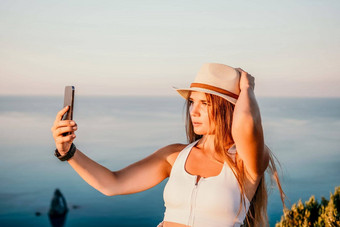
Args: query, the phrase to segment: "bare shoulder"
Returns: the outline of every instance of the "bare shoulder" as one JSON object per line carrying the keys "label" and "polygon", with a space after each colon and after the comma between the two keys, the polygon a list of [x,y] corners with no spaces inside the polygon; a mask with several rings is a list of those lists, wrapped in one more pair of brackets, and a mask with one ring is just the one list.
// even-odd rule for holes
{"label": "bare shoulder", "polygon": [[160,156],[161,158],[165,160],[172,166],[176,159],[178,155],[187,145],[188,144],[183,144],[177,143],[175,144],[171,144],[159,149],[159,150],[156,151],[156,154]]}

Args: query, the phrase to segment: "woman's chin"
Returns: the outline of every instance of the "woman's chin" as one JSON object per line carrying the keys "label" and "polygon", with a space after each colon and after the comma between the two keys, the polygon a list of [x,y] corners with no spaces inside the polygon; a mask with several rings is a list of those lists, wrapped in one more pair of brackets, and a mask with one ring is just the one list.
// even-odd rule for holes
{"label": "woman's chin", "polygon": [[214,135],[214,132],[210,132],[212,133],[206,131],[198,130],[194,130],[194,132],[195,134],[200,136],[209,135]]}
{"label": "woman's chin", "polygon": [[198,135],[202,136],[208,133],[201,131],[203,130],[194,130],[195,134]]}

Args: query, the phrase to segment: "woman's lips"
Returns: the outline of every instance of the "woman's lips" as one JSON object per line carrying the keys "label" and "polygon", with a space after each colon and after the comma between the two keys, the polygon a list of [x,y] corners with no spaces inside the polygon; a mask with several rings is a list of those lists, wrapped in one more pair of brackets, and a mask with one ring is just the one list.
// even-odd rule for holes
{"label": "woman's lips", "polygon": [[203,123],[198,122],[193,122],[193,126],[199,126]]}

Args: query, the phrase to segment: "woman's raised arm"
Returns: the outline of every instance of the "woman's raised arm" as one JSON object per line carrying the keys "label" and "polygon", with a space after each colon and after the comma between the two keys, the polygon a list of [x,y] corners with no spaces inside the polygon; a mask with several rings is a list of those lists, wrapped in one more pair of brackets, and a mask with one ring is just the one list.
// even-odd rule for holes
{"label": "woman's raised arm", "polygon": [[267,148],[264,143],[263,131],[262,127],[260,111],[255,97],[254,90],[255,83],[254,82],[254,78],[246,72],[238,68],[241,74],[240,83],[240,94],[235,106],[232,127],[232,133],[236,146],[239,157],[243,160],[246,169],[253,179],[255,179],[263,174],[268,165],[269,159],[269,154]]}

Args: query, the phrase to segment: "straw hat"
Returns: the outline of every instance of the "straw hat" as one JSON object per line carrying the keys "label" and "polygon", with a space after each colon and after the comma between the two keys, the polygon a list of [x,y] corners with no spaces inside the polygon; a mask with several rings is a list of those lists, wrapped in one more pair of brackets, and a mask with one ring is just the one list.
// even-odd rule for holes
{"label": "straw hat", "polygon": [[174,87],[181,96],[187,99],[190,91],[196,91],[203,92],[219,96],[234,104],[235,104],[238,98],[240,91],[239,83],[240,79],[240,73],[235,69],[229,66],[221,64],[215,63],[207,63],[202,66],[197,75],[194,81],[189,88],[178,88]]}

